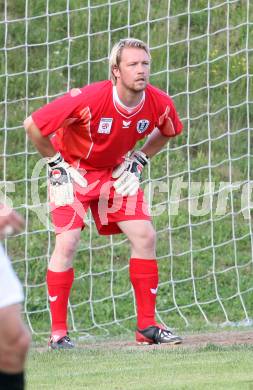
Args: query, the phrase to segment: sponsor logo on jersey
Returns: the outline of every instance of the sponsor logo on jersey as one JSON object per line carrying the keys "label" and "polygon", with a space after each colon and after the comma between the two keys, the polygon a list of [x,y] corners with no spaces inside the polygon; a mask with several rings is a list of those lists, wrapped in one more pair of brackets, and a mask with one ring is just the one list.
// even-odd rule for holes
{"label": "sponsor logo on jersey", "polygon": [[113,118],[101,118],[98,129],[98,133],[103,134],[110,134],[112,125]]}
{"label": "sponsor logo on jersey", "polygon": [[122,128],[129,128],[129,127],[131,123],[131,121],[124,121],[123,119],[123,123]]}
{"label": "sponsor logo on jersey", "polygon": [[148,121],[150,120],[143,119],[141,121],[140,119],[137,123],[137,131],[138,133],[142,133],[146,131],[148,127],[150,122]]}

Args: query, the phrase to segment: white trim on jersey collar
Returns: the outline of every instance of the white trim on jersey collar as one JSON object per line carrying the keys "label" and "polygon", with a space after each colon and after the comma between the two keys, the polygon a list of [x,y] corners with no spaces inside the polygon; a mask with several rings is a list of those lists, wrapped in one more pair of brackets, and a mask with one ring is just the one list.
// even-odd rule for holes
{"label": "white trim on jersey collar", "polygon": [[[133,112],[136,113],[140,111],[134,112],[139,105],[140,107],[141,108],[142,108],[145,100],[145,91],[143,91],[143,95],[141,101],[134,107],[129,107],[123,104],[118,95],[117,91],[116,86],[113,86],[113,102],[117,102],[116,103],[130,114]],[[122,116],[123,115],[124,116],[125,115],[120,112]],[[115,108],[117,109],[116,105]]]}

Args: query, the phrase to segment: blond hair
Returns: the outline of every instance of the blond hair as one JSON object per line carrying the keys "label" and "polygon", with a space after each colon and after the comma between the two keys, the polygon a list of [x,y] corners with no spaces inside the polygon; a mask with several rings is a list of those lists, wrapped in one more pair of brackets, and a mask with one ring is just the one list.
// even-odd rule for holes
{"label": "blond hair", "polygon": [[147,45],[147,44],[140,40],[132,38],[124,38],[126,39],[122,39],[114,45],[111,51],[109,59],[110,77],[110,78],[115,86],[117,80],[113,73],[113,68],[118,67],[121,61],[121,56],[123,48],[137,48],[145,50],[146,52],[149,56],[151,59],[150,51]]}

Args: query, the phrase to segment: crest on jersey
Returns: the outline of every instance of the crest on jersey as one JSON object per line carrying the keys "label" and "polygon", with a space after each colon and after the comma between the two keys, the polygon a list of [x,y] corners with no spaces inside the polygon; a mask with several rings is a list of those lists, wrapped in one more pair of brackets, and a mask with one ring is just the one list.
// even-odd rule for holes
{"label": "crest on jersey", "polygon": [[110,134],[112,125],[113,118],[101,118],[100,121],[98,129],[98,133],[103,134]]}
{"label": "crest on jersey", "polygon": [[141,121],[140,119],[137,123],[137,131],[138,133],[142,133],[146,131],[148,127],[150,122],[148,121],[150,120],[143,119]]}

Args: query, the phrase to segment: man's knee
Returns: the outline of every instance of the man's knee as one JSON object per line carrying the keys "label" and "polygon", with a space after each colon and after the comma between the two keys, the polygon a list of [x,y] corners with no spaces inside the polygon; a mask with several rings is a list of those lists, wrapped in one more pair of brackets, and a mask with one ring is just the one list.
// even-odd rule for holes
{"label": "man's knee", "polygon": [[58,254],[60,251],[62,258],[64,258],[69,259],[73,257],[75,253],[77,247],[78,241],[77,241],[73,239],[67,242],[63,242],[59,245],[56,247]]}
{"label": "man's knee", "polygon": [[56,240],[55,251],[56,251],[61,254],[62,257],[67,259],[72,258],[75,253],[77,247],[80,239],[80,233],[74,232],[76,233],[71,234],[71,232],[67,232],[70,234],[60,236],[58,237],[57,235]]}
{"label": "man's knee", "polygon": [[144,225],[142,229],[139,230],[137,234],[133,237],[132,242],[133,245],[136,246],[143,246],[151,248],[154,248],[156,244],[156,233],[152,225],[147,225],[149,226]]}

